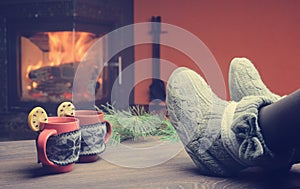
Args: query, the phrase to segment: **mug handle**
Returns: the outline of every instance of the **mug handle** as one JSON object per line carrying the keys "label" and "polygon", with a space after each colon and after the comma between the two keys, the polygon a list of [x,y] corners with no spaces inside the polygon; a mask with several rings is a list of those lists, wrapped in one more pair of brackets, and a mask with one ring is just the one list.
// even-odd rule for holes
{"label": "mug handle", "polygon": [[112,127],[110,123],[108,123],[110,122],[105,120],[104,122],[105,122],[107,130],[107,132],[104,139],[104,143],[106,144],[109,140],[110,137],[112,133]]}
{"label": "mug handle", "polygon": [[51,166],[56,165],[48,159],[46,152],[46,145],[48,140],[50,136],[57,135],[57,131],[53,129],[45,129],[39,134],[37,142],[38,160],[39,161],[46,165]]}

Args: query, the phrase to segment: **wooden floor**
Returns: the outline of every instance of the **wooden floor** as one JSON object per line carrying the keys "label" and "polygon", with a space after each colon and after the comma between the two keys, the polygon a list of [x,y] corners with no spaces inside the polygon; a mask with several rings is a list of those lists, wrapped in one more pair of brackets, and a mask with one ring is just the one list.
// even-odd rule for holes
{"label": "wooden floor", "polygon": [[[269,175],[258,169],[253,169],[242,172],[237,178],[223,178],[204,176],[199,173],[190,159],[184,150],[179,150],[175,156],[166,161],[156,165],[145,167],[135,168],[131,166],[121,166],[116,163],[101,159],[96,162],[87,164],[76,164],[75,168],[72,172],[61,174],[50,174],[41,167],[41,165],[36,163],[36,157],[35,142],[31,140],[24,141],[0,142],[0,189],[14,188],[23,189],[34,189],[53,188],[57,189],[64,188],[78,188],[83,189],[88,188],[111,189],[141,189],[145,188],[158,189],[181,189],[226,188],[284,188],[300,188],[300,164],[293,166],[292,171],[286,175],[273,174]],[[122,153],[108,154],[114,152],[107,150],[108,157],[113,156],[117,159],[127,159],[126,154]],[[130,157],[139,162],[151,162],[151,157]],[[160,153],[168,153],[168,150],[166,150]],[[135,165],[143,165],[138,163]]]}

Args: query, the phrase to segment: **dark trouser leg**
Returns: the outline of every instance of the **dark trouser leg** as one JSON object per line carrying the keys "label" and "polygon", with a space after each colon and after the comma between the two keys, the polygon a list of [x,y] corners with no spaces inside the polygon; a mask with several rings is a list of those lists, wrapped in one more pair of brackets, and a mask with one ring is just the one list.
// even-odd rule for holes
{"label": "dark trouser leg", "polygon": [[271,150],[275,153],[283,153],[292,148],[296,148],[300,149],[300,90],[298,90],[293,93],[289,95],[270,105],[264,107],[260,109],[259,113],[259,117],[258,121],[265,139],[265,141]]}

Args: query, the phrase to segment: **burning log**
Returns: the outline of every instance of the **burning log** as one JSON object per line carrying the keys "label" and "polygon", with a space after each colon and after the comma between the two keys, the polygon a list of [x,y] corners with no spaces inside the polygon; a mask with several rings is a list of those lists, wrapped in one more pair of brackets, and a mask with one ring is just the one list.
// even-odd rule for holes
{"label": "burning log", "polygon": [[72,81],[74,77],[75,72],[73,63],[69,63],[67,64],[62,64],[58,66],[48,66],[42,67],[38,69],[30,71],[29,74],[29,79],[33,80],[31,81],[41,82],[49,80],[57,79],[62,80]]}
{"label": "burning log", "polygon": [[[31,81],[31,86],[32,86],[29,92],[29,93],[33,95],[36,94],[43,94],[43,96],[62,96],[66,94],[71,94],[72,92],[73,81],[75,73],[75,68],[74,63],[68,63],[66,64],[62,64],[58,66],[46,66],[30,71],[28,76]],[[96,91],[98,90],[100,86],[100,82],[97,82],[95,88],[96,86]]]}
{"label": "burning log", "polygon": [[29,72],[29,78],[32,82],[32,88],[30,92],[32,94],[40,93],[41,92],[47,96],[53,95],[57,96],[62,95],[66,93],[71,93],[72,88],[72,84],[75,72],[74,68],[73,63],[70,63],[66,64],[62,64],[58,66],[46,66],[33,70]]}

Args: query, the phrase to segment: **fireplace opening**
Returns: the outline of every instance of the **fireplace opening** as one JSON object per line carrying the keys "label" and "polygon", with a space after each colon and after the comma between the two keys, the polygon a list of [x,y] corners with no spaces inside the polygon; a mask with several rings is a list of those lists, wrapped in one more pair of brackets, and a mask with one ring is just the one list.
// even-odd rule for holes
{"label": "fireplace opening", "polygon": [[[21,90],[20,97],[21,101],[30,101],[34,100],[38,102],[53,102],[55,103],[72,99],[72,88],[75,72],[78,65],[89,48],[100,36],[96,34],[88,32],[62,31],[57,32],[39,32],[33,35],[20,37],[20,46],[21,82]],[[96,100],[102,99],[105,92],[103,86],[103,74],[101,74],[97,82],[95,92]]]}
{"label": "fireplace opening", "polygon": [[[17,31],[13,37],[16,43],[15,50],[15,56],[9,57],[16,60],[15,67],[12,67],[12,72],[11,76],[15,78],[10,79],[12,95],[11,99],[12,107],[18,109],[27,109],[32,106],[41,105],[53,112],[59,102],[72,101],[72,92],[73,80],[78,66],[88,50],[97,40],[105,34],[101,32],[91,32],[87,29],[80,31],[74,29],[51,31],[47,31],[47,29],[42,29],[45,31],[29,32],[27,31],[23,32]],[[108,64],[99,75],[95,88],[95,98],[96,102],[104,103],[109,101],[109,93],[111,82],[114,76],[115,69]],[[108,44],[103,44],[99,52],[103,58],[107,55]],[[114,60],[109,61],[114,63]]]}

